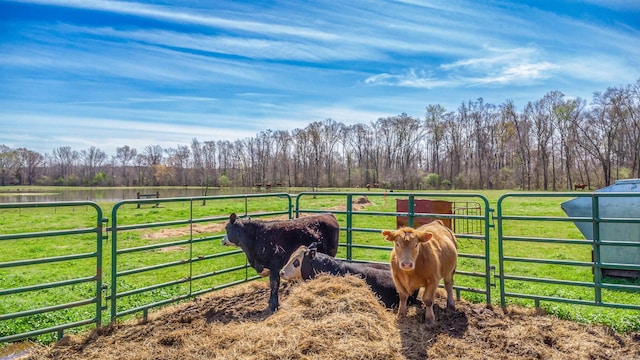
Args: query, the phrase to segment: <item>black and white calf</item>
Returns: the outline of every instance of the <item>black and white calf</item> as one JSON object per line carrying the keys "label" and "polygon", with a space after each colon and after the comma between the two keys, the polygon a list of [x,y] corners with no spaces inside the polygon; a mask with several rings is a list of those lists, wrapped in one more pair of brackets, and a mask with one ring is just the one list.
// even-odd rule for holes
{"label": "black and white calf", "polygon": [[[383,304],[388,308],[396,308],[399,304],[399,296],[394,284],[389,264],[363,263],[356,263],[334,258],[318,252],[314,244],[308,246],[300,246],[291,256],[288,262],[280,271],[280,276],[287,280],[294,280],[299,279],[308,280],[316,277],[317,274],[326,273],[333,275],[343,276],[347,274],[352,274],[362,277]],[[416,303],[417,291],[410,300],[412,303]]]}

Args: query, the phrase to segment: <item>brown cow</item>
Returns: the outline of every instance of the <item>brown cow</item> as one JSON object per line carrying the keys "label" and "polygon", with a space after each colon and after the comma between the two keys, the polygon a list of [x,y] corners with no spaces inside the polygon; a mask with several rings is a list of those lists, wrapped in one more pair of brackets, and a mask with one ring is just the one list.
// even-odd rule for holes
{"label": "brown cow", "polygon": [[574,191],[579,189],[584,190],[587,186],[586,184],[582,183],[575,183],[574,186]]}
{"label": "brown cow", "polygon": [[445,287],[447,292],[447,308],[454,308],[453,287],[453,281],[457,260],[457,241],[452,231],[443,224],[439,219],[428,224],[423,225],[416,229],[408,227],[403,227],[396,230],[383,230],[382,234],[386,240],[396,243],[390,255],[391,269],[395,285],[400,297],[400,301],[398,313],[403,316],[407,313],[406,300],[417,289],[424,287],[423,297],[422,299],[426,307],[426,320],[433,324],[435,320],[433,309],[433,304],[440,279],[444,278]]}

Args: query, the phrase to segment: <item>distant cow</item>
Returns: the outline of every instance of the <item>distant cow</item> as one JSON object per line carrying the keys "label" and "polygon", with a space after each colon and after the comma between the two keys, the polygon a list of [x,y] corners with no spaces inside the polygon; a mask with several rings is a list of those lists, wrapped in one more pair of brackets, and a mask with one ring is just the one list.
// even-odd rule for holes
{"label": "distant cow", "polygon": [[301,245],[308,245],[314,242],[318,242],[318,251],[333,256],[337,253],[338,245],[339,225],[335,217],[331,214],[322,214],[287,220],[258,221],[254,220],[240,220],[234,212],[226,226],[226,234],[223,240],[223,245],[234,245],[242,248],[251,266],[262,276],[270,275],[270,290],[269,307],[272,312],[279,308],[278,291],[280,280],[279,271],[288,260],[291,254]]}
{"label": "distant cow", "polygon": [[574,190],[578,190],[579,189],[584,190],[587,186],[586,184],[582,183],[575,183],[574,186]]}
{"label": "distant cow", "polygon": [[396,243],[390,257],[392,276],[400,297],[400,304],[398,313],[403,317],[406,313],[406,301],[409,295],[419,288],[424,286],[423,301],[426,307],[426,320],[433,324],[435,320],[433,309],[433,304],[440,279],[444,278],[445,287],[447,292],[447,304],[448,308],[454,308],[453,287],[453,279],[456,267],[457,257],[457,242],[454,233],[439,220],[435,220],[416,229],[408,227],[403,227],[396,230],[383,230],[384,239]]}
{"label": "distant cow", "polygon": [[[391,273],[389,264],[363,263],[355,263],[344,260],[334,258],[316,251],[315,243],[309,246],[300,246],[291,256],[289,260],[280,272],[280,276],[287,280],[307,280],[315,278],[320,273],[343,276],[347,274],[352,274],[362,277],[388,309],[396,307],[400,304],[399,297],[394,284]],[[417,303],[417,296],[412,296],[408,300],[413,303]]]}

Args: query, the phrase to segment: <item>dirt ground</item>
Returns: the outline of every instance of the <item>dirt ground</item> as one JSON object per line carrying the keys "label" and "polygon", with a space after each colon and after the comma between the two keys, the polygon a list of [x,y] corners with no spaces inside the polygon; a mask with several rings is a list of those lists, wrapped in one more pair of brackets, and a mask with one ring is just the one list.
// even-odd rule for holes
{"label": "dirt ground", "polygon": [[424,309],[416,306],[410,308],[407,317],[401,318],[381,305],[360,278],[321,276],[306,283],[285,283],[280,287],[281,307],[274,315],[267,312],[269,291],[267,281],[257,281],[214,292],[185,303],[162,309],[152,314],[148,322],[134,321],[105,327],[83,336],[67,336],[57,344],[35,350],[27,359],[337,359],[640,359],[640,334],[617,334],[602,327],[584,325],[536,314],[532,309],[511,308],[506,311],[464,301],[457,302],[455,310],[446,310],[444,297],[441,293],[435,307],[436,325],[428,326],[423,321]]}

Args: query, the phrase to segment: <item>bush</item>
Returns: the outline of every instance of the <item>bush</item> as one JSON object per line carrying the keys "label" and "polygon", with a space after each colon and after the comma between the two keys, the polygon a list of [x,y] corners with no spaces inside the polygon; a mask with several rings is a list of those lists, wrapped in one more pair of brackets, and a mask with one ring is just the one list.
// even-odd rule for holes
{"label": "bush", "polygon": [[435,173],[430,173],[423,179],[423,183],[426,188],[435,189],[439,189],[442,183],[442,179],[440,175]]}

